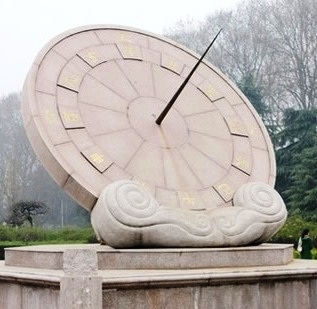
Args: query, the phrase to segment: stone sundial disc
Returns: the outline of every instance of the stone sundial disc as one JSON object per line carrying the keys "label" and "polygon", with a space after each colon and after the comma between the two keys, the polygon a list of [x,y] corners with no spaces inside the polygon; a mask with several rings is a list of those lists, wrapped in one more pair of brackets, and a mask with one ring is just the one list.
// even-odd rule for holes
{"label": "stone sundial disc", "polygon": [[275,176],[275,160],[272,145],[265,127],[252,106],[238,88],[216,68],[206,61],[202,62],[161,124],[154,122],[200,57],[186,48],[162,37],[136,29],[119,26],[98,25],[79,28],[62,34],[47,44],[37,57],[25,82],[23,104],[23,113],[26,129],[32,145],[45,167],[58,184],[86,209],[91,210],[104,187],[117,180],[126,179],[134,180],[149,190],[161,204],[188,209],[209,209],[232,204],[233,193],[244,183],[258,181],[274,186]]}

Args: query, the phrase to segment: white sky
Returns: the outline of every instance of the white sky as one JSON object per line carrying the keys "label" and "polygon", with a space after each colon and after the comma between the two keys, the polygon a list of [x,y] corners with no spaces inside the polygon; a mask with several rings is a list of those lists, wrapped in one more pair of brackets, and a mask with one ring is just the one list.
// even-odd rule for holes
{"label": "white sky", "polygon": [[57,35],[67,30],[84,25],[101,24],[107,24],[122,25],[137,28],[158,34],[162,34],[163,29],[171,27],[179,20],[189,18],[198,21],[203,21],[205,17],[221,9],[232,9],[240,0],[151,0],[43,0],[0,0],[0,98],[12,92],[21,91],[27,74],[37,54],[44,45]]}

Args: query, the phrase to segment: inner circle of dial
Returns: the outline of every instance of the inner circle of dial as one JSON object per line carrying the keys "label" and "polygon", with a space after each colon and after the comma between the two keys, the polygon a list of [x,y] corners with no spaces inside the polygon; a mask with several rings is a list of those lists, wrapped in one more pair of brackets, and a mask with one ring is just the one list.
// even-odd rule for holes
{"label": "inner circle of dial", "polygon": [[162,125],[157,125],[155,121],[167,103],[157,98],[149,97],[140,97],[129,104],[128,115],[131,125],[142,138],[151,143],[164,148],[172,148],[180,146],[186,142],[188,138],[188,131],[187,126],[183,118],[175,109],[171,109],[169,113],[161,124]]}

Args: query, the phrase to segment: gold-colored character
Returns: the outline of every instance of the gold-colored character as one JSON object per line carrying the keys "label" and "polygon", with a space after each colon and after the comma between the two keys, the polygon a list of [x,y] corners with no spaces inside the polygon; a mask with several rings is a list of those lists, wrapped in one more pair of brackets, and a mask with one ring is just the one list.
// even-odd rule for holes
{"label": "gold-colored character", "polygon": [[90,61],[94,63],[98,62],[99,57],[97,53],[94,51],[88,51],[86,55],[86,58],[90,60]]}
{"label": "gold-colored character", "polygon": [[208,97],[212,98],[213,97],[217,94],[216,90],[210,85],[209,84],[206,90],[206,93]]}
{"label": "gold-colored character", "polygon": [[64,82],[68,85],[72,87],[76,87],[77,86],[79,82],[79,78],[76,76],[72,76],[68,75],[64,77]]}
{"label": "gold-colored character", "polygon": [[248,127],[248,131],[250,135],[251,136],[256,137],[260,134],[257,133],[259,133],[257,129],[255,128],[257,127],[251,126]]}
{"label": "gold-colored character", "polygon": [[245,128],[243,124],[244,123],[242,123],[238,121],[229,121],[229,126],[232,132],[235,133],[243,133],[245,132]]}
{"label": "gold-colored character", "polygon": [[45,119],[51,124],[57,121],[58,117],[56,113],[49,110],[46,110],[44,113]]}
{"label": "gold-colored character", "polygon": [[184,194],[186,195],[182,197],[182,200],[186,203],[190,205],[195,205],[195,198],[191,196],[187,193]]}
{"label": "gold-colored character", "polygon": [[249,162],[241,155],[238,155],[236,159],[236,166],[244,170],[248,170],[250,166]]}
{"label": "gold-colored character", "polygon": [[135,56],[136,52],[135,48],[130,44],[129,44],[125,46],[125,54],[126,54],[131,57]]}
{"label": "gold-colored character", "polygon": [[79,116],[78,113],[70,112],[64,112],[63,115],[64,120],[67,122],[75,122],[79,120]]}
{"label": "gold-colored character", "polygon": [[132,42],[131,38],[130,37],[127,33],[120,33],[119,36],[119,41],[122,42]]}
{"label": "gold-colored character", "polygon": [[172,70],[176,70],[177,64],[177,62],[173,59],[169,59],[167,65],[168,68]]}
{"label": "gold-colored character", "polygon": [[229,184],[225,183],[218,185],[218,190],[222,193],[226,195],[228,197],[232,197],[234,193],[234,191]]}
{"label": "gold-colored character", "polygon": [[94,163],[95,163],[99,164],[104,162],[104,155],[97,152],[92,154],[91,153],[90,157]]}

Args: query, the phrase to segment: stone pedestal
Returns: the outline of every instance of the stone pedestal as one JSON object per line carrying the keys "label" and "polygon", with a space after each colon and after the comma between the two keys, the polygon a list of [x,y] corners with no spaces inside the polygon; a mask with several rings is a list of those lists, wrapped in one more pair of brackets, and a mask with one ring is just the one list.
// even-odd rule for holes
{"label": "stone pedestal", "polygon": [[60,278],[60,308],[75,309],[77,308],[102,309],[102,280],[100,276],[98,276],[98,261],[96,251],[92,249],[79,249],[66,249],[63,253],[63,269],[65,274],[66,275]]}
{"label": "stone pedestal", "polygon": [[263,244],[255,247],[198,249],[134,249],[116,250],[106,246],[94,245],[39,246],[6,249],[6,259],[0,263],[0,308],[28,309],[93,308],[200,308],[222,308],[279,309],[292,308],[311,309],[317,307],[317,261],[309,260],[292,260],[292,245]]}

